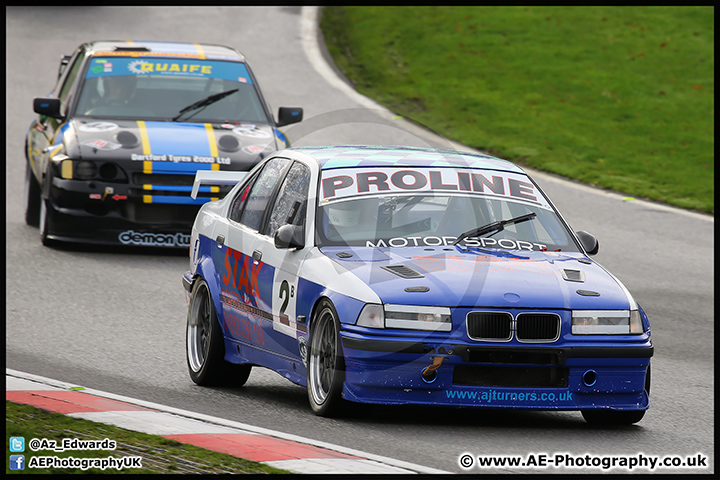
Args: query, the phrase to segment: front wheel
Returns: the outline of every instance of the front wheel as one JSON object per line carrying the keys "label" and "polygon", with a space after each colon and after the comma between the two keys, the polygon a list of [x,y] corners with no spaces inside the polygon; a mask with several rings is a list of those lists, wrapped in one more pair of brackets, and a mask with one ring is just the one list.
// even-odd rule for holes
{"label": "front wheel", "polygon": [[40,200],[39,227],[42,244],[47,247],[52,246],[56,243],[48,237],[49,233],[52,224],[52,220],[49,213],[47,205],[50,200],[45,200],[41,198]]}
{"label": "front wheel", "polygon": [[334,306],[327,299],[321,303],[311,324],[309,344],[307,378],[307,385],[309,401],[312,409],[316,415],[329,417],[338,412],[342,402],[341,393],[345,375],[345,367],[339,331],[340,325]]}
{"label": "front wheel", "polygon": [[215,311],[209,288],[204,279],[200,278],[195,283],[192,293],[188,311],[186,334],[186,356],[190,377],[197,384],[203,386],[211,386],[224,385],[241,386],[245,384],[249,376],[251,369],[251,365],[239,365],[228,362],[224,359],[225,353],[223,335]]}
{"label": "front wheel", "polygon": [[630,425],[638,422],[644,417],[646,410],[634,411],[595,410],[583,410],[581,413],[586,422],[596,425]]}
{"label": "front wheel", "polygon": [[42,197],[41,187],[34,175],[29,163],[26,163],[25,196],[25,220],[27,225],[35,227],[39,227],[39,222]]}

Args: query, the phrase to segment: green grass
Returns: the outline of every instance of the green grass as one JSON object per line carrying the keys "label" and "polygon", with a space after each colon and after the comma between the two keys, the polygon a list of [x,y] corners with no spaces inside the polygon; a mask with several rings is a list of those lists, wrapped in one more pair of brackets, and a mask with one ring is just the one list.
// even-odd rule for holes
{"label": "green grass", "polygon": [[487,7],[324,7],[321,26],[329,50],[336,63],[359,92],[378,101],[392,111],[466,145],[531,167],[637,197],[714,214],[714,7],[676,7]]}
{"label": "green grass", "polygon": [[[106,474],[119,473],[150,474],[157,473],[186,474],[190,473],[203,474],[256,474],[291,473],[255,462],[185,444],[158,436],[135,432],[103,424],[52,413],[27,405],[21,405],[6,401],[6,449],[8,461],[6,465],[6,473],[15,475],[20,474],[66,474],[73,473]],[[71,457],[78,458],[141,457],[142,468],[131,468],[122,470],[93,468],[84,471],[79,468],[27,468],[27,462],[35,456]],[[28,447],[28,443],[32,438],[55,440],[60,444],[63,438],[75,438],[83,440],[101,440],[108,439],[117,442],[116,450],[74,451],[58,452],[47,450],[31,451]],[[20,454],[25,455],[26,465],[25,470],[10,470],[9,465],[10,446],[8,441],[11,436],[25,437],[26,449]]]}

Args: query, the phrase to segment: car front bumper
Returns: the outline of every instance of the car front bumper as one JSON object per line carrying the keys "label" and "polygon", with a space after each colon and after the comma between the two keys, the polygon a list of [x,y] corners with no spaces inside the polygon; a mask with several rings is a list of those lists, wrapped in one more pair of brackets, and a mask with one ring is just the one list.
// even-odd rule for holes
{"label": "car front bumper", "polygon": [[189,248],[191,226],[199,209],[208,199],[194,200],[179,193],[174,197],[167,196],[162,198],[137,195],[131,185],[105,185],[96,182],[62,179],[54,176],[50,188],[47,206],[48,238],[55,240],[99,244],[153,247]]}
{"label": "car front bumper", "polygon": [[[654,350],[650,341],[631,345],[585,346],[581,345],[545,346],[505,345],[482,345],[454,340],[451,344],[427,340],[387,338],[372,338],[343,330],[341,334],[345,358],[346,372],[343,395],[347,400],[365,403],[403,404],[547,410],[583,410],[607,408],[619,410],[646,410],[650,403],[645,387],[647,370]],[[426,377],[422,374],[428,367],[440,361],[438,357],[443,358],[438,369]]]}

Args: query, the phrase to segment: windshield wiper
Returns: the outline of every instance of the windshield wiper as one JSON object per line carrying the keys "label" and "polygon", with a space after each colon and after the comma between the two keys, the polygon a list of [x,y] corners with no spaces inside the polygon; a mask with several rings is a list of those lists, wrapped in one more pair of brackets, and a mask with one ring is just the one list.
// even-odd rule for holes
{"label": "windshield wiper", "polygon": [[493,222],[483,226],[472,229],[460,235],[453,245],[457,245],[458,243],[466,238],[474,236],[478,237],[486,234],[492,232],[496,233],[503,230],[506,225],[515,224],[529,220],[536,217],[536,213],[532,212],[527,214],[510,219]]}
{"label": "windshield wiper", "polygon": [[211,95],[192,104],[187,106],[180,110],[176,116],[171,120],[176,121],[186,112],[199,109],[210,105],[238,91],[238,88],[226,91]]}

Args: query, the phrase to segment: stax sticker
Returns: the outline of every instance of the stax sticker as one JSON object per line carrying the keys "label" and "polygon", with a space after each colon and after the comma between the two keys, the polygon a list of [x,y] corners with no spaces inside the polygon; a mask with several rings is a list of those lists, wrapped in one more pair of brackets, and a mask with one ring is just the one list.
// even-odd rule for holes
{"label": "stax sticker", "polygon": [[546,199],[538,192],[536,187],[526,176],[505,172],[475,169],[428,168],[389,168],[385,167],[371,168],[360,168],[333,169],[323,171],[320,204],[369,195],[387,195],[417,193],[459,194],[478,195],[533,204],[542,208],[551,209]]}

